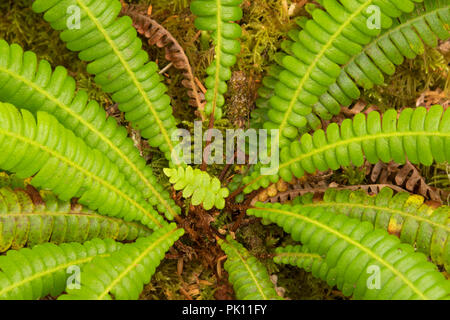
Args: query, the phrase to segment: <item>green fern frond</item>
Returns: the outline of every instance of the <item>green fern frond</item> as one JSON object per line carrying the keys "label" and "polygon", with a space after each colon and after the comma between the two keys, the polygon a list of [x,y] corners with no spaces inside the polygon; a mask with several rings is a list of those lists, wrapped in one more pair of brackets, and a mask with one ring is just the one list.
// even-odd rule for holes
{"label": "green fern frond", "polygon": [[[336,276],[332,283],[347,296],[351,295],[356,299],[450,299],[450,282],[438,271],[436,266],[428,261],[425,255],[414,251],[413,247],[408,244],[401,243],[397,237],[390,235],[385,230],[375,229],[371,223],[348,218],[344,215],[336,215],[327,211],[323,208],[303,208],[299,206],[293,206],[277,204],[264,204],[258,203],[256,208],[247,210],[249,214],[277,224],[290,234],[295,241],[299,241],[311,251],[326,256],[325,261],[328,267],[336,270]],[[379,281],[379,286],[371,286],[374,272]]]}
{"label": "green fern frond", "polygon": [[219,239],[218,242],[228,257],[224,265],[224,267],[229,275],[229,280],[233,285],[235,293],[237,299],[242,300],[268,300],[281,299],[274,288],[274,286],[265,267],[239,243],[228,236],[226,241]]}
{"label": "green fern frond", "polygon": [[74,197],[80,197],[79,202],[104,215],[121,218],[127,221],[138,221],[151,228],[160,227],[167,224],[159,214],[146,202],[139,195],[136,189],[128,183],[120,172],[117,166],[110,161],[100,151],[90,149],[83,141],[75,136],[72,131],[65,128],[52,116],[44,112],[37,112],[37,121],[30,112],[23,109],[19,112],[15,107],[9,104],[0,103],[0,148],[2,152],[0,156],[0,168],[17,174],[19,178],[35,176],[31,183],[34,187],[52,190],[61,199],[66,201]]}
{"label": "green fern frond", "polygon": [[207,90],[205,97],[206,101],[205,112],[208,115],[214,114],[216,120],[221,119],[223,113],[222,108],[225,103],[224,95],[228,89],[226,82],[231,79],[231,67],[237,62],[237,55],[241,52],[241,47],[240,43],[237,39],[241,37],[242,31],[240,25],[231,21],[241,20],[243,14],[242,10],[239,6],[243,0],[196,0],[191,3],[190,9],[197,17],[194,23],[198,29],[213,32],[213,36],[215,48],[215,55],[214,60],[206,71],[208,75],[205,83]]}
{"label": "green fern frond", "polygon": [[[414,109],[407,108],[400,112],[390,109],[384,113],[381,120],[379,112],[371,112],[367,117],[363,114],[357,114],[353,120],[349,119],[344,120],[340,126],[335,123],[331,123],[324,132],[322,129],[315,131],[313,135],[304,134],[299,141],[295,141],[280,151],[279,177],[288,182],[294,177],[301,178],[306,172],[313,173],[317,170],[324,171],[331,169],[336,170],[342,166],[346,167],[352,164],[356,166],[362,166],[365,159],[374,164],[381,160],[386,163],[392,160],[403,165],[407,159],[414,164],[432,165],[433,161],[440,163],[450,160],[450,110],[445,110],[440,106],[433,106],[428,110],[422,107]],[[275,180],[278,175],[270,176],[262,176],[257,172],[244,178],[243,181],[247,186],[243,192],[248,193],[270,183],[270,179]]]}
{"label": "green fern frond", "polygon": [[97,258],[84,267],[81,276],[81,288],[77,289],[67,289],[67,295],[63,295],[58,299],[69,300],[74,300],[78,299],[87,300],[102,300],[106,299],[127,300],[137,299],[145,284],[149,283],[152,276],[155,272],[156,268],[164,257],[166,252],[178,238],[182,236],[184,231],[183,229],[177,229],[175,223],[154,232],[150,237],[137,239],[136,243],[124,245],[120,250],[105,258]]}
{"label": "green fern frond", "polygon": [[175,214],[179,214],[180,210],[173,201],[170,196],[156,180],[150,167],[145,162],[134,145],[132,140],[127,137],[127,130],[123,127],[118,127],[114,118],[107,118],[106,114],[96,101],[89,101],[86,91],[79,91],[75,93],[76,87],[74,79],[67,74],[67,70],[59,65],[53,73],[49,63],[44,60],[38,61],[36,55],[32,52],[24,52],[20,46],[14,44],[10,46],[4,41],[0,39],[0,100],[28,110],[34,113],[38,111],[44,111],[55,116],[59,122],[72,131],[79,137],[84,140],[89,147],[99,150],[118,166],[128,181],[140,191],[147,200],[161,212],[166,212],[167,218],[172,219]]}
{"label": "green fern frond", "polygon": [[13,250],[8,251],[6,255],[0,257],[0,300],[34,300],[49,295],[56,296],[62,293],[66,286],[66,282],[71,273],[71,267],[77,267],[81,268],[96,257],[106,257],[119,250],[123,245],[110,239],[103,240],[95,239],[82,244],[76,243],[65,243],[58,246],[54,244],[49,243],[37,245],[31,249],[25,248],[17,251]]}
{"label": "green fern frond", "polygon": [[221,188],[221,184],[219,179],[215,177],[212,177],[207,173],[198,169],[193,169],[189,166],[185,169],[179,167],[175,169],[164,168],[164,172],[170,179],[170,183],[174,184],[174,190],[183,190],[183,198],[190,198],[192,195],[192,200],[191,204],[195,206],[202,204],[205,210],[211,210],[214,206],[218,209],[223,209],[225,206],[225,199],[229,194],[228,188]]}
{"label": "green fern frond", "polygon": [[40,191],[40,199],[32,199],[26,191],[18,189],[14,191],[9,188],[0,188],[0,252],[4,252],[10,249],[19,249],[25,246],[31,247],[35,245],[47,242],[58,244],[65,242],[83,242],[97,238],[103,239],[108,238],[119,241],[132,241],[139,237],[150,235],[150,230],[138,224],[96,214],[80,205],[73,205],[69,202],[65,202],[58,199],[50,192]]}
{"label": "green fern frond", "polygon": [[[400,64],[404,61],[404,57],[411,59],[424,52],[423,42],[431,47],[436,47],[438,43],[437,39],[446,40],[449,36],[446,25],[450,24],[449,6],[450,2],[446,0],[425,0],[423,4],[417,4],[415,10],[411,13],[406,13],[397,18],[393,18],[393,26],[385,31],[368,43],[360,54],[354,56],[341,67],[341,72],[336,81],[328,87],[328,91],[319,97],[319,101],[312,107],[313,113],[305,113],[305,117],[310,125],[305,128],[314,127],[319,124],[314,114],[327,121],[340,112],[340,105],[349,106],[353,100],[358,99],[360,95],[358,84],[366,89],[370,88],[375,84],[382,84],[384,80],[383,72],[391,76],[395,71],[395,66]],[[252,112],[253,124],[259,125],[263,120],[268,121],[267,113],[270,109],[270,100],[274,95],[279,76],[284,69],[282,60],[289,56],[296,56],[292,50],[293,44],[292,40],[286,40],[282,46],[285,53],[278,55],[275,60],[276,64],[270,68],[268,75],[263,79],[263,85],[258,91],[259,97],[256,103],[258,108]],[[295,28],[289,34],[294,43],[298,40],[299,31]],[[298,128],[300,134],[304,133],[302,129]],[[304,23],[300,23],[303,28],[307,27]]]}
{"label": "green fern frond", "polygon": [[357,191],[328,189],[323,196],[323,201],[313,202],[311,194],[298,197],[293,200],[292,204],[300,204],[305,208],[324,208],[328,212],[336,214],[343,214],[361,221],[368,221],[376,228],[385,230],[392,234],[399,236],[400,240],[415,247],[420,251],[430,256],[433,262],[438,265],[444,265],[446,270],[450,270],[450,210],[448,206],[444,206],[434,209],[423,203],[423,197],[406,193],[394,193],[392,189],[385,187],[375,196],[370,196],[362,190]]}
{"label": "green fern frond", "polygon": [[340,105],[348,106],[356,99],[360,97],[358,86],[368,89],[372,88],[374,84],[379,85],[384,83],[384,74],[393,75],[397,65],[401,64],[405,58],[412,59],[424,53],[424,44],[435,48],[438,44],[438,39],[445,40],[450,37],[448,26],[450,22],[450,0],[425,0],[424,4],[417,5],[413,13],[404,15],[394,20],[393,26],[364,47],[363,52],[349,60],[343,67],[337,81],[328,87],[328,91],[320,97],[319,101],[313,108],[316,114],[325,119],[330,119],[333,114],[337,114],[340,110]]}
{"label": "green fern frond", "polygon": [[[121,9],[121,3],[117,0],[72,0],[66,1],[44,0],[36,0],[33,4],[33,11],[40,13],[45,12],[44,18],[55,30],[62,30],[61,39],[66,42],[69,50],[80,51],[79,56],[81,60],[90,62],[87,68],[88,72],[95,75],[95,82],[99,84],[104,91],[112,94],[112,99],[117,103],[120,110],[125,112],[125,116],[149,143],[153,147],[159,147],[170,162],[175,143],[171,139],[173,132],[177,129],[166,87],[161,81],[156,63],[149,62],[148,54],[142,49],[142,43],[132,25],[132,20],[127,16],[117,18]],[[71,16],[66,13],[71,6],[79,7],[81,15],[80,28],[67,28],[67,19]]]}
{"label": "green fern frond", "polygon": [[[341,72],[341,65],[345,64],[354,56],[360,53],[366,45],[384,29],[391,27],[394,18],[400,16],[402,12],[411,12],[414,8],[414,2],[421,2],[421,0],[413,1],[382,1],[376,0],[346,1],[341,3],[336,0],[323,1],[324,10],[318,8],[312,12],[312,19],[306,22],[303,30],[299,33],[298,38],[289,49],[294,53],[283,58],[282,63],[285,70],[279,74],[277,83],[274,88],[274,95],[270,100],[269,121],[264,124],[264,129],[280,129],[280,143],[282,147],[295,139],[308,125],[316,130],[321,121],[316,117],[310,118],[305,117],[312,114],[312,107],[327,90],[329,86],[335,82]],[[367,11],[371,5],[377,5],[380,10],[381,18],[380,28],[369,28],[367,21],[370,15]]]}

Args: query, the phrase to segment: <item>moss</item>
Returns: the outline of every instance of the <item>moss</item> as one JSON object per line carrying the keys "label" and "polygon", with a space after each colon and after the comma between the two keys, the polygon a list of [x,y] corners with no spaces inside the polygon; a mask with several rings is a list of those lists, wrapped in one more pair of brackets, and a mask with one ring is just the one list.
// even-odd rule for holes
{"label": "moss", "polygon": [[366,183],[366,169],[364,166],[360,167],[356,167],[352,165],[352,166],[342,168],[342,169],[336,171],[333,176],[332,181],[334,181],[340,184],[345,185],[359,185],[364,184],[365,181]]}
{"label": "moss", "polygon": [[183,264],[182,274],[178,276],[178,260],[174,259],[164,259],[153,276],[150,283],[146,285],[140,297],[143,300],[183,300],[189,297],[195,300],[213,300],[217,285],[217,280],[213,271],[204,268],[200,260],[194,259]]}
{"label": "moss", "polygon": [[383,111],[392,108],[414,107],[417,100],[423,92],[436,89],[441,88],[448,92],[450,83],[449,78],[449,69],[448,62],[443,53],[436,49],[427,48],[424,54],[412,60],[407,60],[397,68],[396,72],[393,76],[385,78],[385,85],[377,86],[369,90],[364,90],[362,99],[377,106]]}
{"label": "moss", "polygon": [[243,29],[242,44],[242,49],[237,66],[237,69],[250,72],[250,74],[260,74],[272,63],[275,53],[279,51],[280,44],[286,37],[287,32],[294,26],[294,19],[299,13],[290,15],[289,9],[294,1],[280,0],[254,0],[252,1],[244,0],[242,7],[244,12],[244,17],[241,23]]}
{"label": "moss", "polygon": [[279,267],[277,286],[284,288],[286,292],[285,296],[294,300],[349,300],[345,297],[335,288],[332,288],[323,281],[314,277],[312,274],[292,266],[283,265]]}

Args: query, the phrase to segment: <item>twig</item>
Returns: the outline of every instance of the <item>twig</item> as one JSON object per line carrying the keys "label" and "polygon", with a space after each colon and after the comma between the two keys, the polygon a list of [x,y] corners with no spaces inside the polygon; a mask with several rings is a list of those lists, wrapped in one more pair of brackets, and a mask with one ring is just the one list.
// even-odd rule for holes
{"label": "twig", "polygon": [[168,70],[173,66],[173,62],[171,62],[159,72],[159,74],[163,74],[164,73]]}

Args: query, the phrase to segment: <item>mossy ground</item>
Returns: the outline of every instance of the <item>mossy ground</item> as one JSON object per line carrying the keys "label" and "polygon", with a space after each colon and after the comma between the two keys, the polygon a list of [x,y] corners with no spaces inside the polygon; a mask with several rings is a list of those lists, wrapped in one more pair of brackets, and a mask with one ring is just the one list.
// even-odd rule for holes
{"label": "mossy ground", "polygon": [[[93,77],[85,72],[85,63],[79,60],[76,53],[68,51],[58,36],[40,16],[31,11],[32,0],[8,0],[0,2],[0,36],[11,43],[17,43],[27,50],[33,50],[39,58],[49,60],[53,66],[61,65],[67,68],[78,84],[78,88],[87,90],[91,98],[96,99],[125,125],[120,112],[115,111],[110,95],[104,93],[94,84]],[[242,51],[237,64],[234,69],[244,73],[245,80],[241,85],[252,82],[245,90],[251,91],[248,96],[253,96],[267,68],[272,62],[281,42],[297,16],[308,14],[303,8],[304,0],[243,0],[244,17],[241,23],[243,28]],[[167,257],[159,267],[151,282],[141,295],[141,299],[208,299],[232,297],[232,293],[224,278],[224,271],[220,265],[216,269],[205,267],[193,244],[187,241],[170,251]],[[418,98],[425,92],[432,92],[440,88],[443,102],[448,101],[449,78],[448,51],[428,49],[426,54],[414,60],[405,62],[394,76],[388,79],[385,86],[379,86],[365,92],[362,98],[369,104],[375,104],[382,109],[414,106]],[[342,295],[321,281],[313,278],[310,274],[292,267],[275,265],[268,257],[277,246],[286,244],[291,240],[276,226],[263,226],[259,221],[250,219],[234,232],[237,238],[254,254],[262,259],[271,273],[277,273],[277,286],[285,289],[285,296],[294,299],[343,299]],[[207,35],[198,32],[194,26],[194,18],[189,10],[189,0],[139,0],[126,3],[138,3],[147,8],[151,6],[152,17],[169,30],[184,48],[198,79],[204,79],[206,68],[213,58],[213,52]],[[182,75],[174,68],[170,68],[164,75],[173,104],[175,116],[183,121],[179,125],[193,129],[194,112],[187,102],[186,89],[181,86]],[[219,129],[233,128],[234,114],[240,116],[244,127],[247,122],[249,113],[254,104],[250,103],[230,104],[226,110],[227,117],[216,124]],[[161,170],[166,164],[157,150],[149,149],[130,128],[131,134],[155,171],[165,185],[170,187]],[[449,188],[449,166],[436,166],[421,170],[428,182],[443,188]],[[336,179],[351,184],[363,183],[364,178],[358,168],[335,172]],[[212,214],[212,224],[218,231],[234,222],[236,218],[230,211]],[[158,63],[162,70],[168,63],[164,58],[163,50],[145,45],[151,58]],[[214,166],[208,170],[213,174],[219,174],[224,166]],[[233,101],[233,94],[229,93],[227,101]]]}

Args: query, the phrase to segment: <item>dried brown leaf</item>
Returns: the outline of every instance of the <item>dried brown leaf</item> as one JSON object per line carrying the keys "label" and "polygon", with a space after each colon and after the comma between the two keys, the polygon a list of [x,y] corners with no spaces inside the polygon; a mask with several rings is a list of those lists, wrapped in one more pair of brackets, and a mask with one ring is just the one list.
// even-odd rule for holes
{"label": "dried brown leaf", "polygon": [[393,162],[387,164],[380,162],[374,165],[366,164],[369,179],[372,183],[387,184],[392,184],[400,187],[412,193],[418,194],[429,200],[437,201],[442,204],[444,199],[446,199],[448,195],[445,191],[428,185],[418,169],[408,161],[405,165],[400,165]]}
{"label": "dried brown leaf", "polygon": [[136,28],[137,32],[147,38],[150,45],[165,49],[165,56],[166,60],[171,62],[175,68],[183,71],[184,78],[182,82],[183,86],[188,89],[188,95],[190,99],[189,104],[194,107],[195,107],[201,112],[204,108],[205,100],[203,92],[200,89],[195,80],[194,73],[188,58],[183,48],[170,32],[157,22],[151,18],[139,12],[140,10],[134,6],[128,6],[122,9],[122,14],[127,15],[133,20],[133,26]]}

